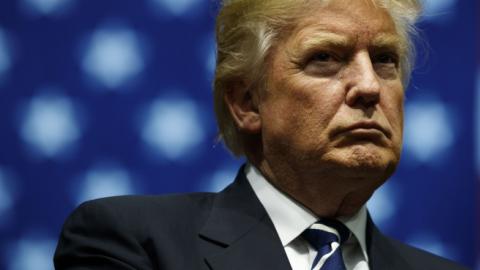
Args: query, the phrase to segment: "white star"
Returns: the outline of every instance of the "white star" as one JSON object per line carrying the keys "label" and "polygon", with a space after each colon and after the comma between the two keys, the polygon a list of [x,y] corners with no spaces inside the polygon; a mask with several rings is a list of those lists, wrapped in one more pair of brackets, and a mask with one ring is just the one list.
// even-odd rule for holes
{"label": "white star", "polygon": [[204,61],[207,78],[211,79],[213,76],[215,71],[216,65],[216,47],[214,39],[214,35],[208,35],[208,38],[205,39],[202,50],[200,50],[201,58]]}
{"label": "white star", "polygon": [[142,137],[147,144],[153,147],[168,159],[174,160],[178,159],[194,150],[195,146],[202,142],[205,136],[202,126],[198,108],[194,102],[187,100],[157,100],[150,107],[142,132]]}
{"label": "white star", "polygon": [[99,198],[122,195],[134,194],[134,189],[130,177],[127,171],[118,166],[106,165],[108,166],[99,165],[87,171],[83,177],[81,185],[78,192],[76,201],[78,204],[82,202]]}
{"label": "white star", "polygon": [[422,0],[423,4],[423,8],[424,18],[430,21],[437,22],[445,21],[453,15],[455,10],[455,7],[458,1],[456,0]]}
{"label": "white star", "polygon": [[53,263],[52,259],[56,245],[56,241],[52,239],[20,239],[12,249],[13,253],[9,260],[9,270],[28,270],[32,269],[39,270],[49,270],[53,269]]}
{"label": "white star", "polygon": [[[4,170],[0,168],[0,216],[4,217],[5,216],[5,212],[9,211],[12,207],[14,202],[13,192],[12,191],[11,184],[11,180],[8,173]],[[0,223],[4,222],[0,219]]]}
{"label": "white star", "polygon": [[209,176],[205,181],[206,185],[200,189],[203,191],[210,192],[218,192],[222,190],[228,185],[233,182],[236,176],[238,168],[231,166],[233,167],[223,168],[214,172],[213,175]]}
{"label": "white star", "polygon": [[173,15],[178,16],[184,15],[186,13],[199,7],[200,5],[198,4],[205,4],[200,0],[151,0],[155,4],[167,12]]}
{"label": "white star", "polygon": [[95,32],[91,38],[82,63],[84,71],[106,87],[112,89],[117,88],[140,73],[144,68],[144,61],[141,54],[140,42],[133,31],[126,29],[100,29]]}
{"label": "white star", "polygon": [[440,157],[439,154],[448,149],[454,142],[455,136],[453,127],[451,121],[452,115],[448,108],[441,102],[432,99],[430,100],[410,102],[406,107],[405,134],[405,147],[406,151],[414,156],[418,161],[425,162],[433,162]]}
{"label": "white star", "polygon": [[390,180],[376,190],[373,196],[368,200],[367,206],[374,220],[382,227],[384,227],[385,223],[389,221],[391,217],[395,216],[397,209],[397,198],[402,197],[397,195],[399,191],[398,187],[394,185],[393,179],[389,179]]}
{"label": "white star", "polygon": [[421,249],[425,250],[442,257],[448,258],[452,260],[456,260],[458,255],[456,251],[451,248],[440,241],[438,236],[435,235],[430,232],[418,232],[408,238],[406,242],[411,245]]}
{"label": "white star", "polygon": [[10,68],[11,64],[11,57],[9,48],[8,44],[8,40],[6,34],[0,28],[0,76],[4,73]]}
{"label": "white star", "polygon": [[72,0],[23,0],[23,7],[27,9],[30,13],[41,15],[51,15],[58,14],[64,11],[72,4]]}
{"label": "white star", "polygon": [[47,157],[54,157],[62,153],[68,147],[77,141],[80,136],[80,132],[75,113],[74,106],[70,100],[65,97],[58,95],[41,95],[33,97],[25,112],[25,117],[20,130],[22,139],[33,147],[41,154]]}

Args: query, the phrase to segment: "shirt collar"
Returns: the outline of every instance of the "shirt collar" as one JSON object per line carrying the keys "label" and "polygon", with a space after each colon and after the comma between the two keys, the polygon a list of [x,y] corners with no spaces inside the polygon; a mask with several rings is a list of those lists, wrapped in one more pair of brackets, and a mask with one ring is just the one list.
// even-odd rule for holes
{"label": "shirt collar", "polygon": [[[250,164],[245,167],[245,174],[256,195],[264,207],[273,223],[275,228],[284,247],[288,245],[294,240],[305,230],[318,220],[318,217],[305,207],[284,193],[280,191],[269,182],[264,177],[257,168]],[[368,260],[366,245],[366,231],[367,213],[366,208],[364,205],[356,214],[350,217],[342,217],[338,218],[353,234],[358,242],[366,259]]]}
{"label": "shirt collar", "polygon": [[352,216],[348,217],[339,217],[338,220],[342,222],[352,233],[355,237],[360,245],[363,254],[368,263],[367,247],[366,244],[366,236],[367,214],[367,209],[365,205],[360,208],[360,209],[357,213]]}

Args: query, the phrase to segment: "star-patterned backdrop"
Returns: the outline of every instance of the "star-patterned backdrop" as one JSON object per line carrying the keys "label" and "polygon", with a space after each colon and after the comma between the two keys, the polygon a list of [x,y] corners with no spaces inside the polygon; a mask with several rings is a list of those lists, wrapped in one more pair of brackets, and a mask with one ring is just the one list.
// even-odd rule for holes
{"label": "star-patterned backdrop", "polygon": [[[63,221],[74,208],[86,200],[108,196],[127,194],[160,194],[176,192],[217,191],[232,181],[242,160],[233,158],[216,139],[216,127],[212,107],[212,78],[215,61],[214,23],[217,6],[213,0],[114,0],[91,1],[69,0],[5,0],[0,2],[0,270],[53,270],[52,256]],[[385,232],[403,241],[477,269],[478,241],[477,189],[480,164],[480,67],[475,60],[475,35],[479,29],[475,14],[479,7],[476,0],[424,0],[425,10],[420,26],[421,34],[418,40],[419,61],[407,94],[403,159],[397,172],[388,183],[378,190],[368,204],[375,221]]]}

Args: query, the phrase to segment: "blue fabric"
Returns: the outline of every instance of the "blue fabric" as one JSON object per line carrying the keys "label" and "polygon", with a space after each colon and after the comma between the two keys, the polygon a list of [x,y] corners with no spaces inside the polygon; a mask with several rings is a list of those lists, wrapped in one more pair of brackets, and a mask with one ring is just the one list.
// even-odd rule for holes
{"label": "blue fabric", "polygon": [[340,239],[336,234],[316,228],[311,228],[304,231],[303,236],[309,243],[313,247],[317,250],[317,254],[312,264],[311,269],[314,269],[317,265],[322,257],[331,252],[331,244],[334,242],[340,243],[340,247],[335,250],[328,258],[320,269],[323,270],[346,270],[341,250],[341,245],[348,239],[350,235],[350,230],[341,223],[337,221],[333,220],[321,220],[319,223],[324,225],[338,232]]}

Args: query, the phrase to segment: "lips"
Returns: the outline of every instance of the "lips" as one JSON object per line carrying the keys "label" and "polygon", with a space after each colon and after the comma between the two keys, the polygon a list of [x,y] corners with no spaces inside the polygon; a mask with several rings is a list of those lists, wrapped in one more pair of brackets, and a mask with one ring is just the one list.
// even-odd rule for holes
{"label": "lips", "polygon": [[337,135],[343,133],[352,133],[365,134],[367,135],[371,133],[372,134],[380,132],[384,134],[387,138],[391,138],[391,132],[387,129],[381,126],[381,125],[374,121],[362,121],[348,126],[344,128],[340,128],[337,133]]}

